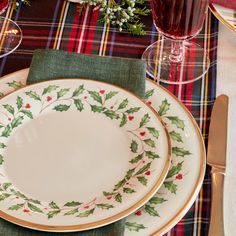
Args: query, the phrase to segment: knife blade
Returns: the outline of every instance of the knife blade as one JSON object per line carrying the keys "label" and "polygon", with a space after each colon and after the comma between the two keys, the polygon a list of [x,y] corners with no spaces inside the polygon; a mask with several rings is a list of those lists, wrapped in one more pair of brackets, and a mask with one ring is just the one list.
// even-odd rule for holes
{"label": "knife blade", "polygon": [[228,112],[228,97],[225,95],[220,95],[216,100],[213,107],[209,132],[207,162],[212,168],[211,172],[212,180],[212,192],[211,213],[211,217],[209,231],[209,236],[224,236],[223,210],[223,195],[224,179],[226,164],[227,140],[227,134]]}

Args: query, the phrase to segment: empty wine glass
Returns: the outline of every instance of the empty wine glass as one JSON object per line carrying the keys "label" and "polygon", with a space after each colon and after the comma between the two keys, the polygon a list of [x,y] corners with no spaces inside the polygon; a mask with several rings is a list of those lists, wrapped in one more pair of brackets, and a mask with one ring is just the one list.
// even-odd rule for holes
{"label": "empty wine glass", "polygon": [[142,58],[147,61],[147,72],[152,78],[170,84],[183,84],[195,81],[203,76],[209,68],[210,62],[206,51],[200,46],[195,43],[187,41],[195,36],[201,31],[207,11],[209,3],[209,0],[150,0],[154,24],[156,28],[162,35],[163,39],[159,40],[148,47],[143,54]]}
{"label": "empty wine glass", "polygon": [[[0,58],[4,57],[4,56],[8,55],[17,49],[20,44],[22,40],[22,32],[19,26],[13,21],[5,17],[0,17]],[[7,0],[1,0],[0,3],[0,15],[6,11],[9,5],[9,1]]]}

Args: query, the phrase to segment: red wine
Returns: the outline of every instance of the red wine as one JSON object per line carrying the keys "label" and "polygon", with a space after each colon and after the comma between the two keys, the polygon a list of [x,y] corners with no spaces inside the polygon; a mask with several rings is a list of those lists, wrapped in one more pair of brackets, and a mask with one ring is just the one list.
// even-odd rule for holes
{"label": "red wine", "polygon": [[8,6],[8,0],[0,0],[0,15]]}
{"label": "red wine", "polygon": [[207,9],[208,8],[209,0],[150,0],[151,4],[152,12],[154,23],[157,28],[159,32],[163,33],[166,37],[174,39],[185,39],[190,38],[196,35],[201,30],[204,20]]}

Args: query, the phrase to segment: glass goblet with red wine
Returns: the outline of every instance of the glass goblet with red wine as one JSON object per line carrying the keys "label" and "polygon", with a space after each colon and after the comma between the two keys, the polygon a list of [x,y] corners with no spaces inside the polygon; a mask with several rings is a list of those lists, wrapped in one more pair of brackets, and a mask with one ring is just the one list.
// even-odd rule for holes
{"label": "glass goblet with red wine", "polygon": [[0,58],[1,58],[8,55],[17,49],[20,44],[22,40],[22,32],[20,28],[15,22],[8,18],[9,16],[10,11],[7,11],[7,10],[9,6],[9,1],[7,0],[0,0],[0,14],[1,16],[4,12],[5,13],[5,17],[0,17]]}
{"label": "glass goblet with red wine", "polygon": [[195,81],[203,76],[208,70],[210,63],[206,50],[197,44],[189,40],[197,35],[201,31],[207,11],[209,3],[209,0],[150,0],[154,25],[161,34],[162,39],[159,40],[148,47],[143,54],[142,58],[147,61],[147,73],[156,80],[170,84],[183,84]]}

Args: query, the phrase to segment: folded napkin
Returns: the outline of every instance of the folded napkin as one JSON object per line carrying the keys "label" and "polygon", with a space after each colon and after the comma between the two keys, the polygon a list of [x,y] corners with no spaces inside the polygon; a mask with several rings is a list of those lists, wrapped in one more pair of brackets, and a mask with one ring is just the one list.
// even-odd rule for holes
{"label": "folded napkin", "polygon": [[[92,79],[114,84],[129,90],[142,98],[145,92],[145,87],[146,65],[144,61],[137,59],[126,59],[106,57],[101,57],[94,55],[86,55],[74,53],[68,53],[64,51],[46,50],[37,50],[34,54],[30,68],[27,82],[30,84],[37,82],[58,78],[85,78]],[[74,233],[53,233],[39,232],[21,227],[0,219],[0,236],[63,236],[67,235],[76,236],[122,236],[124,233],[124,225],[125,221],[124,219],[109,225],[96,229]]]}
{"label": "folded napkin", "polygon": [[236,0],[212,0],[212,4],[213,3],[220,5],[224,7],[229,8],[236,10]]}

